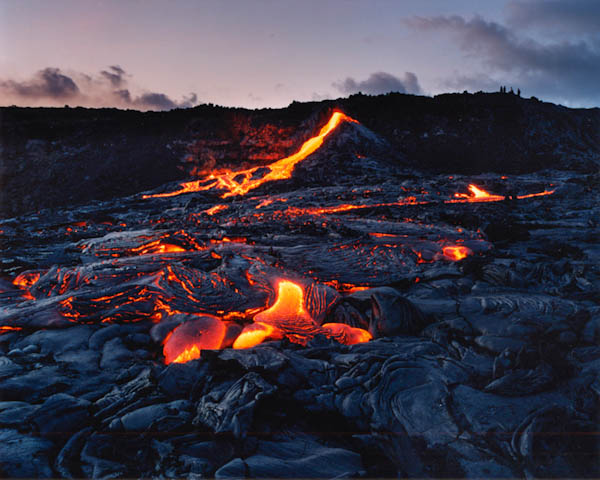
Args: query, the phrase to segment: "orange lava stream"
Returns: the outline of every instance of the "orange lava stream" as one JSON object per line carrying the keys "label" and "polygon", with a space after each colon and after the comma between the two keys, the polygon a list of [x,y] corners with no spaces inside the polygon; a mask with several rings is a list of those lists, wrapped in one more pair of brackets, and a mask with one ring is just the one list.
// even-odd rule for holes
{"label": "orange lava stream", "polygon": [[295,322],[312,322],[313,320],[304,308],[304,292],[301,286],[290,281],[284,280],[279,282],[276,302],[269,308],[257,314],[253,319],[257,322],[271,324],[276,324],[283,320],[291,320]]}
{"label": "orange lava stream", "polygon": [[[258,166],[243,170],[234,171],[226,169],[212,173],[202,179],[181,184],[181,189],[177,191],[143,196],[145,199],[149,198],[170,197],[182,194],[213,189],[226,190],[222,198],[239,195],[243,195],[267,182],[291,178],[295,165],[316,151],[322,144],[326,136],[334,130],[343,121],[358,123],[357,121],[341,112],[335,111],[326,125],[322,127],[318,135],[310,138],[303,144],[298,152],[277,161],[265,167]],[[260,178],[253,178],[255,173],[264,167],[270,171]]]}
{"label": "orange lava stream", "polygon": [[555,191],[554,189],[552,190],[545,190],[542,192],[517,196],[516,198],[519,199],[523,199],[537,197],[549,195],[553,194]]}
{"label": "orange lava stream", "polygon": [[22,327],[4,326],[0,326],[0,334],[1,334],[13,331],[18,331],[22,330]]}
{"label": "orange lava stream", "polygon": [[[424,200],[419,201],[414,197],[407,197],[403,200],[395,202],[367,204],[342,204],[334,206],[298,208],[299,207],[288,207],[286,213],[293,215],[309,214],[316,215],[329,214],[369,208],[402,206],[421,205],[427,205],[433,202]],[[496,202],[505,200],[506,196],[492,194],[472,184],[468,187],[472,194],[456,193],[454,199],[445,200],[442,202],[448,204],[461,203]],[[524,199],[549,195],[553,194],[556,190],[545,190],[542,192],[517,196],[516,199]],[[383,236],[386,234],[370,234],[374,236]]]}
{"label": "orange lava stream", "polygon": [[224,210],[228,208],[230,206],[222,204],[218,204],[208,209],[203,212],[210,216],[214,215],[214,214]]}

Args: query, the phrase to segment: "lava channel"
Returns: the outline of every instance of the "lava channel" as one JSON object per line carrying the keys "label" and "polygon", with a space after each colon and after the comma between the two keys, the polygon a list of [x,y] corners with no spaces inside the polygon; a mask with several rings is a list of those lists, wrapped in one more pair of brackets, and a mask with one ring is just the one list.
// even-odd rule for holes
{"label": "lava channel", "polygon": [[[291,156],[286,157],[266,166],[258,166],[243,170],[236,170],[225,169],[210,174],[199,180],[181,183],[181,189],[166,193],[143,195],[144,199],[150,198],[171,197],[187,193],[210,190],[226,190],[220,197],[225,198],[232,196],[243,195],[267,182],[290,178],[296,165],[321,147],[326,136],[330,134],[334,129],[344,121],[355,123],[360,123],[341,112],[337,111],[332,114],[326,125],[322,127],[318,134],[305,141],[299,150]],[[254,178],[256,171],[264,168],[269,169],[268,173],[260,178]]]}

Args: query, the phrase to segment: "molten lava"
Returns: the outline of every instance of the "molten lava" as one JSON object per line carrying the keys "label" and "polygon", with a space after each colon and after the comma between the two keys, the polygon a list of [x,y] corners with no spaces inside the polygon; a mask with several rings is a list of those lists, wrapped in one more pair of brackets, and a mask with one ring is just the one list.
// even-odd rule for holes
{"label": "molten lava", "polygon": [[265,323],[277,326],[283,322],[302,323],[311,323],[314,322],[304,308],[304,292],[302,287],[290,281],[285,280],[279,282],[276,302],[268,309],[258,314],[254,318],[255,322]]}
{"label": "molten lava", "polygon": [[14,278],[13,283],[16,287],[17,286],[24,288],[29,288],[38,281],[40,277],[40,273],[34,272],[25,272]]}
{"label": "molten lava", "polygon": [[463,259],[472,254],[472,251],[468,248],[464,246],[447,246],[443,248],[443,256],[452,261],[458,261]]}
{"label": "molten lava", "polygon": [[282,334],[277,327],[267,324],[259,322],[256,322],[245,327],[233,344],[233,349],[244,349],[253,347],[261,343],[268,338],[277,339],[282,338]]}
{"label": "molten lava", "polygon": [[488,192],[479,188],[473,184],[469,184],[468,188],[471,193],[470,195],[468,194],[456,193],[455,196],[457,198],[463,199],[469,202],[477,202],[496,201],[500,201],[506,198],[503,196],[491,194]]}
{"label": "molten lava", "polygon": [[9,332],[18,331],[22,330],[22,327],[6,326],[0,326],[0,334],[6,333]]}
{"label": "molten lava", "polygon": [[[358,123],[357,121],[341,112],[334,112],[326,125],[322,127],[318,135],[310,138],[303,144],[298,152],[277,161],[265,167],[259,166],[237,171],[226,169],[212,173],[200,180],[182,183],[180,190],[160,194],[144,195],[142,198],[170,197],[186,193],[215,189],[226,191],[222,194],[222,198],[239,195],[243,195],[267,182],[290,178],[296,164],[315,152],[322,144],[326,136],[334,130],[343,121]],[[256,171],[267,168],[268,172],[260,178],[255,178]]]}
{"label": "molten lava", "polygon": [[178,326],[165,339],[163,351],[166,364],[175,363],[184,363],[199,358],[202,350],[211,349],[220,349],[226,334],[226,327],[224,323],[216,317],[208,316],[202,316]]}
{"label": "molten lava", "polygon": [[205,213],[210,216],[214,215],[215,214],[228,208],[228,205],[218,204],[206,210],[205,209],[203,213]]}
{"label": "molten lava", "polygon": [[352,345],[358,343],[362,343],[370,341],[372,339],[372,335],[364,329],[352,327],[348,325],[340,323],[326,323],[321,326],[326,336],[334,338],[340,343],[347,345]]}
{"label": "molten lava", "polygon": [[350,345],[369,341],[372,337],[366,330],[351,327],[345,324],[335,323],[330,323],[319,326],[307,311],[305,307],[304,291],[301,286],[288,280],[281,280],[277,287],[277,297],[275,303],[269,308],[258,314],[254,317],[255,323],[246,326],[233,344],[233,348],[238,349],[250,348],[268,339],[276,340],[285,337],[292,342],[304,345],[317,334],[322,334],[343,344]]}

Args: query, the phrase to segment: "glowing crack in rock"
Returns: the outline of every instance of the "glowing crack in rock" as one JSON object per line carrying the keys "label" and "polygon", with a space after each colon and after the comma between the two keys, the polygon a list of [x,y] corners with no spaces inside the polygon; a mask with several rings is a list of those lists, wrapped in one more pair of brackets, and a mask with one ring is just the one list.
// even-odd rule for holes
{"label": "glowing crack in rock", "polygon": [[[243,170],[236,170],[224,169],[210,174],[203,179],[181,183],[181,190],[159,194],[143,195],[145,199],[149,198],[170,197],[187,193],[210,190],[227,190],[222,195],[222,199],[232,196],[243,195],[267,182],[290,178],[297,163],[303,160],[316,151],[323,143],[325,137],[344,121],[355,123],[360,123],[341,112],[337,111],[332,114],[326,125],[323,126],[317,135],[308,139],[297,152],[266,166],[258,166]],[[265,175],[259,178],[253,178],[259,169],[267,169],[268,171]]]}

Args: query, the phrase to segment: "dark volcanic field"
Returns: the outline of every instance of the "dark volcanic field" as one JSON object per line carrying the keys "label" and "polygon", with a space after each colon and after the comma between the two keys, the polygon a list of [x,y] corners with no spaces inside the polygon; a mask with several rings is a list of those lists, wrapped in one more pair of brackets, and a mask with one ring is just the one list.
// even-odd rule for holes
{"label": "dark volcanic field", "polygon": [[387,154],[397,162],[437,173],[473,173],[493,172],[506,175],[556,168],[592,173],[597,171],[600,154],[600,109],[573,109],[501,93],[495,94],[447,94],[432,98],[398,94],[373,97],[358,94],[345,99],[315,103],[294,103],[285,109],[247,110],[204,105],[195,108],[168,112],[142,112],[105,109],[0,108],[0,217],[7,217],[55,206],[67,206],[132,194],[159,186],[169,181],[186,178],[193,171],[218,166],[268,162],[290,154],[323,123],[332,108],[339,108],[387,141],[391,147]]}
{"label": "dark volcanic field", "polygon": [[[4,477],[294,478],[401,477],[600,477],[600,247],[598,243],[600,139],[600,111],[570,109],[506,94],[444,95],[431,98],[394,94],[376,97],[356,95],[344,100],[290,105],[287,109],[254,111],[207,106],[161,113],[81,109],[1,109],[0,222],[0,475]],[[179,182],[216,169],[266,165],[295,152],[326,123],[335,108],[361,123],[343,122],[326,137],[321,147],[297,165],[290,179],[269,182],[243,195],[222,196],[226,191],[215,189],[166,197],[150,196],[179,190]],[[299,325],[290,316],[283,338],[270,337],[248,350],[231,348],[238,334],[276,302],[278,281],[289,280],[302,287],[308,324]],[[219,348],[202,350],[200,359],[165,365],[164,347],[175,333],[209,324],[224,331]],[[350,345],[345,337],[327,334],[331,322],[369,331],[372,341]],[[497,197],[476,198],[468,186],[474,185]],[[452,255],[455,247],[466,253],[464,259]],[[268,167],[252,174],[257,178],[269,171]]]}

